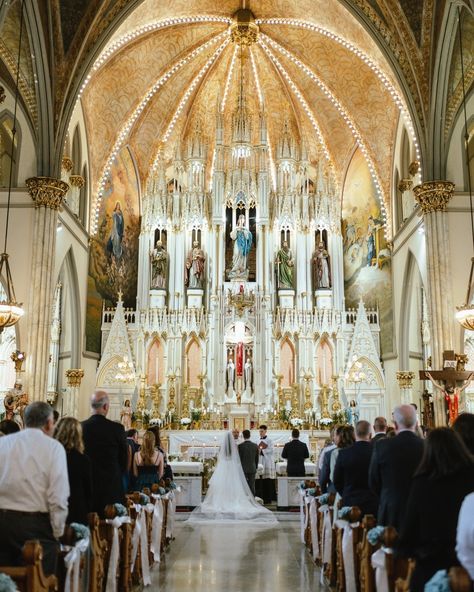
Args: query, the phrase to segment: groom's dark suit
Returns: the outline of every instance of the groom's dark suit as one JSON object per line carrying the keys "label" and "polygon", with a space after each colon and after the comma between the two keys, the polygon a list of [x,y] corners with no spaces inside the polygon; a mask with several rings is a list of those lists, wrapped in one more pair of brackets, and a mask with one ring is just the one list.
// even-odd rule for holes
{"label": "groom's dark suit", "polygon": [[249,440],[246,440],[238,445],[239,456],[240,458],[244,474],[252,494],[255,495],[255,477],[258,466],[259,456],[259,450],[257,445],[253,442]]}

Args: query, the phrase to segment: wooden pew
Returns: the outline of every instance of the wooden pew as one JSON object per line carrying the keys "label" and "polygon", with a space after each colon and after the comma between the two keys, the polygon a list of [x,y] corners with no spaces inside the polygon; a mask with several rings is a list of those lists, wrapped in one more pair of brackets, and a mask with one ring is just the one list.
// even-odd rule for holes
{"label": "wooden pew", "polygon": [[464,568],[460,566],[451,567],[448,573],[450,588],[452,592],[472,592],[474,583],[471,579],[468,572]]}
{"label": "wooden pew", "polygon": [[375,574],[372,566],[371,559],[372,554],[381,546],[379,545],[373,546],[369,541],[367,536],[369,531],[376,526],[376,518],[372,515],[365,515],[361,524],[361,538],[359,542],[357,551],[359,564],[359,574],[360,588],[361,592],[376,592],[375,581]]}
{"label": "wooden pew", "polygon": [[102,592],[105,580],[105,558],[107,550],[107,542],[101,537],[99,529],[100,521],[97,513],[90,513],[88,516],[88,520],[90,532],[90,538],[91,548],[89,574],[89,583],[88,592]]}
{"label": "wooden pew", "polygon": [[46,592],[58,590],[58,581],[55,575],[45,576],[44,574],[41,562],[43,553],[41,545],[38,540],[25,541],[22,552],[24,565],[16,567],[0,566],[0,572],[4,573],[12,578],[20,592]]}
{"label": "wooden pew", "polygon": [[[125,523],[120,526],[119,535],[120,554],[118,572],[118,590],[125,592],[127,592],[132,589],[131,567],[132,545],[132,524]],[[111,520],[118,516],[115,506],[112,504],[105,507],[105,518]],[[106,529],[107,535],[107,542],[110,547],[112,542],[110,537],[113,537],[113,527],[109,525],[104,525],[109,527]]]}
{"label": "wooden pew", "polygon": [[[414,559],[408,559],[395,556],[392,552],[385,555],[387,573],[390,592],[409,592],[410,582],[415,565]],[[398,536],[395,527],[387,526],[384,531],[383,540],[384,546],[393,550]]]}
{"label": "wooden pew", "polygon": [[[336,540],[336,590],[339,592],[344,592],[346,589],[346,578],[343,553],[343,542],[344,528],[339,528],[335,523],[335,536],[333,535]],[[358,576],[360,569],[358,555],[357,551],[361,533],[361,526],[352,529],[352,546],[354,561],[354,572],[357,584],[359,580]],[[357,507],[352,507],[350,514],[347,516],[346,520],[350,523],[356,523],[360,521],[361,515],[361,510]]]}

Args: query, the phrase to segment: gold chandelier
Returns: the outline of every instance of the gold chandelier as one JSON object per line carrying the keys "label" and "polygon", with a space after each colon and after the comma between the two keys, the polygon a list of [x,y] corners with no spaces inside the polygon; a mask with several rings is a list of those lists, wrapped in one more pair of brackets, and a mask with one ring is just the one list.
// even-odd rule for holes
{"label": "gold chandelier", "polygon": [[20,25],[17,64],[14,109],[11,144],[9,179],[5,230],[4,249],[0,256],[0,277],[4,277],[6,282],[5,291],[5,298],[0,299],[0,333],[7,327],[15,325],[24,314],[21,303],[17,303],[8,259],[7,248],[11,195],[12,180],[17,118],[17,111],[19,88],[19,82],[20,62],[23,27],[23,8],[24,0],[22,0],[20,8]]}

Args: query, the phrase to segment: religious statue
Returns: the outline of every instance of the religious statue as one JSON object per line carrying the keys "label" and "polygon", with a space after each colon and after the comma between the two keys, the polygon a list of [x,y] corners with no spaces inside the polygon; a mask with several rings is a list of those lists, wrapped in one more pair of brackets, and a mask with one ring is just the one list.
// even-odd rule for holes
{"label": "religious statue", "polygon": [[8,391],[4,398],[5,416],[5,420],[14,420],[16,409],[20,401],[23,391],[21,382],[16,381],[13,388]]}
{"label": "religious statue", "polygon": [[112,226],[111,233],[106,246],[106,250],[109,255],[117,260],[121,259],[123,252],[122,243],[124,232],[124,221],[123,214],[121,209],[120,202],[117,201],[112,214]]}
{"label": "religious statue", "polygon": [[156,247],[151,254],[151,283],[150,285],[151,289],[166,289],[168,262],[168,255],[166,250],[163,245],[162,240],[157,240]]}
{"label": "religious statue", "polygon": [[277,270],[277,276],[278,288],[293,289],[293,278],[294,262],[291,250],[288,245],[287,241],[284,241],[282,248],[278,252],[276,260]]}
{"label": "religious statue", "polygon": [[204,279],[205,257],[204,251],[200,248],[198,240],[193,242],[193,247],[188,253],[185,264],[186,269],[185,276],[185,283],[188,288],[195,289],[202,289],[204,285]]}
{"label": "religious statue", "polygon": [[464,381],[464,384],[460,387],[456,387],[452,384],[446,383],[445,386],[435,381],[430,373],[426,371],[426,375],[432,383],[434,387],[442,393],[444,397],[446,405],[447,422],[450,427],[459,415],[459,401],[461,393],[465,390],[470,383],[471,379]]}
{"label": "religious statue", "polygon": [[131,429],[132,425],[132,410],[130,400],[126,399],[120,413],[120,419],[125,431]]}
{"label": "religious statue", "polygon": [[253,389],[253,367],[252,360],[250,356],[248,356],[245,363],[244,368],[244,384],[246,393],[250,394]]}
{"label": "religious statue", "polygon": [[359,407],[356,401],[355,400],[351,400],[349,404],[349,406],[346,410],[346,417],[347,423],[354,426],[354,428],[356,424],[359,420],[360,414]]}
{"label": "religious statue", "polygon": [[327,288],[331,288],[331,280],[329,262],[329,255],[326,249],[323,241],[320,240],[313,258],[314,270],[314,281],[315,289]]}
{"label": "religious statue", "polygon": [[230,232],[230,238],[234,241],[232,265],[231,269],[227,272],[230,279],[247,279],[248,275],[247,259],[251,248],[253,239],[252,234],[245,226],[245,217],[242,213],[238,219],[236,227]]}
{"label": "religious statue", "polygon": [[228,397],[232,398],[234,394],[235,390],[235,365],[232,357],[229,357],[227,364],[226,373],[226,393]]}

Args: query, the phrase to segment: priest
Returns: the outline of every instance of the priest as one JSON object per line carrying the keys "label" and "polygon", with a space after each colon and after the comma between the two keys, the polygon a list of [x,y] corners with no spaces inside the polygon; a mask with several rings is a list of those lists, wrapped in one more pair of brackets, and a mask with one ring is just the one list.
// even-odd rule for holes
{"label": "priest", "polygon": [[259,482],[258,495],[262,498],[265,505],[271,504],[276,498],[275,480],[276,476],[274,459],[273,454],[273,443],[269,438],[267,434],[267,426],[262,424],[259,428],[260,439],[258,444],[259,452],[259,461],[263,466],[263,473]]}

